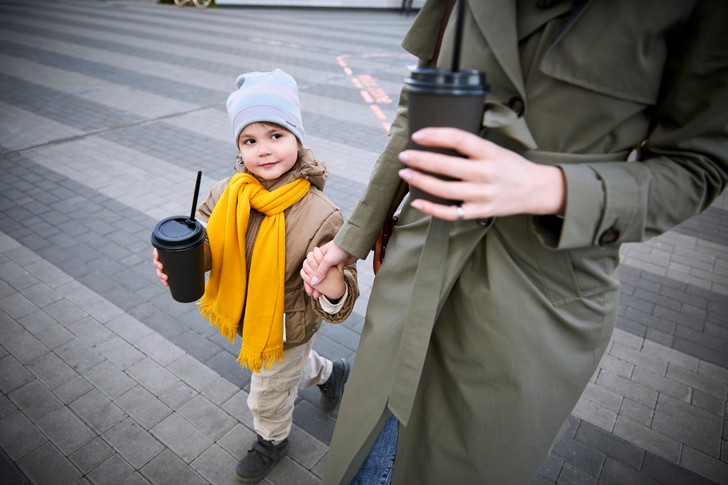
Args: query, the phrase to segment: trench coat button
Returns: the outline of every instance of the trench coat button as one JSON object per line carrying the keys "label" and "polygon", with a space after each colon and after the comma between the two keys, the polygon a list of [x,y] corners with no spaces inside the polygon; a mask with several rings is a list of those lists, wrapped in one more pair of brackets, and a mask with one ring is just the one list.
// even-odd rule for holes
{"label": "trench coat button", "polygon": [[606,246],[614,244],[618,240],[620,236],[620,231],[613,227],[606,230],[600,235],[599,242],[600,246]]}
{"label": "trench coat button", "polygon": [[520,117],[522,116],[525,110],[525,105],[523,101],[520,97],[514,96],[508,102],[507,106],[516,114]]}

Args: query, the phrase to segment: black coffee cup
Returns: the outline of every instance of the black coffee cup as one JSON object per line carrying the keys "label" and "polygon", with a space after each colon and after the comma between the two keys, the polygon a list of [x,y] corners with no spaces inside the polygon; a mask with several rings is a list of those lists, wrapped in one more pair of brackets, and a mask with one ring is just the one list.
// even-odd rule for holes
{"label": "black coffee cup", "polygon": [[[484,109],[485,94],[487,90],[485,74],[476,70],[464,69],[455,71],[443,68],[417,67],[412,70],[410,76],[404,80],[408,96],[408,119],[410,140],[407,148],[435,152],[455,156],[461,156],[457,151],[421,146],[411,141],[411,135],[420,129],[427,127],[454,127],[476,134],[480,131]],[[410,186],[410,200],[420,198],[446,205],[458,205],[459,201],[442,199],[412,186]],[[428,174],[444,180],[454,180],[453,178],[429,173]]]}
{"label": "black coffee cup", "polygon": [[172,297],[178,302],[187,303],[195,301],[203,295],[205,290],[204,245],[206,234],[205,229],[199,221],[193,220],[186,216],[172,216],[159,221],[152,232],[151,239],[152,244],[158,251],[159,257],[164,267],[164,271],[168,276],[168,282]]}

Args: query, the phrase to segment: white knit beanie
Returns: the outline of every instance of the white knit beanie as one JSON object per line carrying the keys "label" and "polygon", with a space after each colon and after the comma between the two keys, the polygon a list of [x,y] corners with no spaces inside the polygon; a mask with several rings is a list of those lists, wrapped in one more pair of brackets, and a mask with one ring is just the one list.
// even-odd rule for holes
{"label": "white knit beanie", "polygon": [[282,126],[294,134],[303,146],[304,131],[297,84],[293,77],[279,69],[269,72],[251,72],[239,75],[236,82],[238,89],[230,94],[226,102],[227,110],[234,134],[234,141],[237,148],[240,133],[247,125],[257,122],[271,122]]}

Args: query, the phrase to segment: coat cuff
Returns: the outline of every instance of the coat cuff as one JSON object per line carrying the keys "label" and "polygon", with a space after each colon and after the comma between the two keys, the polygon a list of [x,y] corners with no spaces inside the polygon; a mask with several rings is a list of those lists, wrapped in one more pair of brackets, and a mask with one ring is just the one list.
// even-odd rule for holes
{"label": "coat cuff", "polygon": [[558,165],[565,175],[567,195],[564,217],[544,216],[532,218],[534,230],[544,246],[554,249],[573,249],[597,246],[610,247],[626,242],[640,241],[643,232],[645,203],[644,182],[638,180],[641,171],[635,164],[632,168],[637,170],[626,170],[624,161],[617,163]]}

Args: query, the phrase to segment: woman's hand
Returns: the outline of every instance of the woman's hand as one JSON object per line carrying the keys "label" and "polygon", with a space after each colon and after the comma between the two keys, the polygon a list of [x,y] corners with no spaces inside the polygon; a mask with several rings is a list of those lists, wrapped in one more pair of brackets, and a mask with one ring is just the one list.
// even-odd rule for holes
{"label": "woman's hand", "polygon": [[[521,214],[563,214],[565,203],[565,180],[562,172],[558,167],[536,164],[513,152],[465,131],[453,128],[426,128],[413,133],[412,138],[419,146],[436,147],[456,150],[466,158],[456,157],[418,150],[404,150],[398,158],[408,167],[400,171],[400,177],[410,184],[426,192],[444,199],[461,200],[460,206],[438,204],[422,199],[412,200],[411,205],[422,212],[444,220],[474,219]],[[422,173],[417,170],[448,176],[459,180],[447,181]]]}
{"label": "woman's hand", "polygon": [[163,264],[160,261],[157,249],[155,248],[153,251],[153,263],[156,269],[156,273],[161,283],[165,286],[169,286],[168,280],[168,276],[164,272]]}
{"label": "woman's hand", "polygon": [[[301,275],[303,279],[306,292],[314,298],[318,298],[321,294],[315,287],[324,281],[330,268],[337,266],[341,264],[346,265],[354,262],[358,259],[337,246],[332,240],[319,248],[315,248],[320,252],[320,256],[316,258],[318,266],[311,275],[305,274],[302,270]],[[310,252],[309,256],[313,257]]]}
{"label": "woman's hand", "polygon": [[330,267],[325,276],[317,285],[311,285],[311,280],[316,272],[320,267],[323,260],[323,253],[321,249],[317,247],[313,251],[308,253],[307,257],[302,266],[300,273],[305,285],[308,285],[317,292],[326,296],[328,300],[332,302],[337,301],[342,298],[346,290],[346,285],[343,272],[344,268],[344,262],[341,262],[336,265]]}

